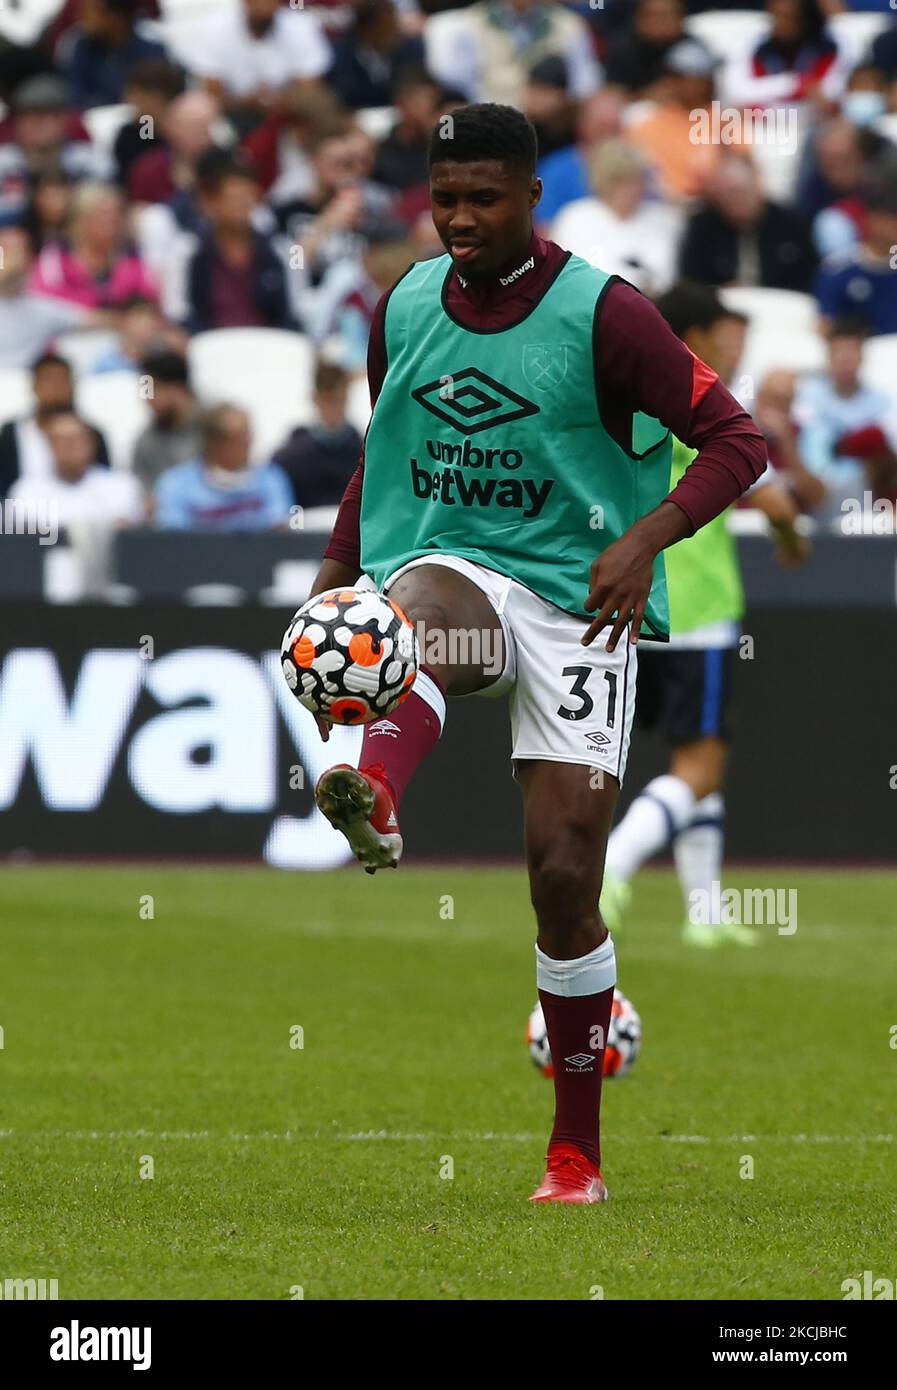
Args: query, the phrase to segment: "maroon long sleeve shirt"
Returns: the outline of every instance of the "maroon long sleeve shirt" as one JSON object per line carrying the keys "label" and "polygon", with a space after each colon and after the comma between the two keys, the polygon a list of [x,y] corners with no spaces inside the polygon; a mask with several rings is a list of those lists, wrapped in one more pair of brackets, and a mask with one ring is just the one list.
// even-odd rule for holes
{"label": "maroon long sleeve shirt", "polygon": [[[765,470],[767,455],[765,441],[750,416],[737,402],[713,370],[697,358],[673,332],[654,305],[626,282],[612,282],[602,304],[595,368],[597,398],[605,428],[627,453],[631,447],[633,415],[639,411],[656,418],[685,444],[700,451],[667,499],[682,509],[694,532],[732,504]],[[454,318],[476,330],[495,330],[514,322],[534,306],[556,275],[566,253],[559,245],[535,235],[515,266],[502,267],[501,276],[518,273],[503,286],[498,275],[484,286],[465,281],[456,268],[450,277],[447,300]],[[364,462],[362,458],[346,489],[325,556],[355,567],[360,566],[359,520]],[[370,336],[367,368],[372,407],[376,402],[387,368],[384,327],[388,291],[376,306]]]}

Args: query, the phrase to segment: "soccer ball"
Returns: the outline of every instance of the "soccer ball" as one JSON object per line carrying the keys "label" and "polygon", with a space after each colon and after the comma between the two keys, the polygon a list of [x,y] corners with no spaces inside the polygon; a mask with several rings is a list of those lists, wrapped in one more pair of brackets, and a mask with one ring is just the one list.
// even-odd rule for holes
{"label": "soccer ball", "polygon": [[[607,1043],[604,1053],[603,1076],[623,1076],[634,1064],[641,1049],[642,1033],[640,1016],[626,996],[616,988],[614,994]],[[526,1036],[527,1046],[532,1062],[547,1077],[553,1077],[553,1067],[544,1017],[541,1004],[537,1003],[528,1020]]]}
{"label": "soccer ball", "polygon": [[413,626],[395,602],[374,591],[333,588],[307,601],[296,613],[286,631],[280,654],[286,682],[297,699],[313,714],[335,724],[354,725],[367,723],[391,713],[410,693],[419,665],[419,647]]}

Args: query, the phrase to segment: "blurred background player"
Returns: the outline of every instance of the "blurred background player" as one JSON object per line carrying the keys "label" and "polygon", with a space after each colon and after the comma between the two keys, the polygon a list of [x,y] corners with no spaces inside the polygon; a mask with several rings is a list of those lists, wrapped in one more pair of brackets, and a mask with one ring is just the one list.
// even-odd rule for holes
{"label": "blurred background player", "polygon": [[[640,650],[636,718],[640,727],[658,728],[672,749],[669,772],[654,779],[639,793],[609,838],[600,910],[613,931],[619,927],[631,895],[630,880],[646,861],[671,844],[686,910],[683,938],[692,945],[711,947],[729,942],[752,946],[760,939],[751,927],[723,921],[718,902],[723,850],[724,789],[736,655],[745,603],[736,545],[723,512],[692,536],[670,548],[665,554],[670,608],[670,644]],[[682,283],[657,300],[658,308],[684,343],[724,381],[731,380],[741,355],[746,324],[743,316],[727,310],[710,286]],[[783,564],[801,562],[806,546],[794,527],[799,508],[769,469],[746,494],[744,502],[767,515]],[[697,453],[674,439],[671,484],[675,486]],[[711,903],[710,914],[689,912],[694,902]]]}

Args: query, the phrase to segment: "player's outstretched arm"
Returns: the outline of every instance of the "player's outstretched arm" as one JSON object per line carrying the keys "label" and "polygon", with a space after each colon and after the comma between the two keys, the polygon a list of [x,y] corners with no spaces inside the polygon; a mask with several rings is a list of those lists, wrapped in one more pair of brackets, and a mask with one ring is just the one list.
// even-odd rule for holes
{"label": "player's outstretched arm", "polygon": [[597,615],[582,637],[582,645],[589,645],[602,630],[613,623],[606,650],[613,652],[628,623],[632,623],[630,642],[637,643],[652,583],[654,559],[661,550],[692,533],[692,522],[676,503],[666,500],[640,519],[593,562],[590,574],[590,591],[584,607],[590,611],[598,610]]}

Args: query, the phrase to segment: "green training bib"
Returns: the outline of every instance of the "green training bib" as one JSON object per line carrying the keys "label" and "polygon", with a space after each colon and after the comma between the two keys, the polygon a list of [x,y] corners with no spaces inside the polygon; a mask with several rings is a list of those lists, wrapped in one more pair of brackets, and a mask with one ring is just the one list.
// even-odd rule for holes
{"label": "green training bib", "polygon": [[[387,371],[366,435],[361,521],[362,567],[380,585],[403,564],[430,553],[461,556],[513,578],[559,608],[588,620],[585,604],[592,561],[641,516],[659,504],[670,490],[671,436],[659,422],[641,413],[634,417],[630,451],[622,449],[604,428],[596,399],[594,361],[601,330],[601,301],[612,277],[571,254],[538,304],[513,326],[494,332],[467,329],[452,319],[444,300],[452,265],[448,255],[415,264],[391,292],[385,315]],[[669,631],[664,559],[658,556],[643,632],[665,641]]]}

